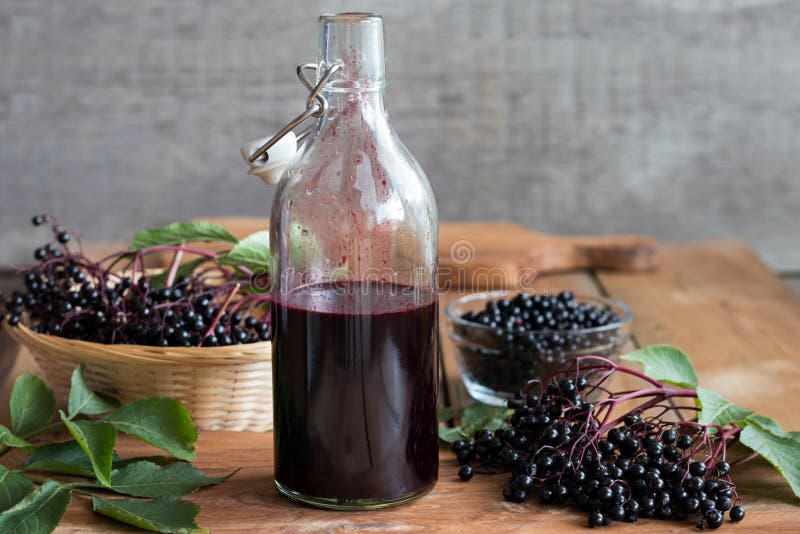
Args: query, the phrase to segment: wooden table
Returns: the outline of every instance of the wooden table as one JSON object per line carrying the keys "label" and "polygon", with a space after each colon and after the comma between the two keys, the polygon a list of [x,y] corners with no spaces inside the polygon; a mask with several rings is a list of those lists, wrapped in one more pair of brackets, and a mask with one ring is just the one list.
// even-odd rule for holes
{"label": "wooden table", "polygon": [[[574,272],[540,277],[533,284],[538,291],[556,291],[564,287],[584,293],[609,295],[627,302],[634,311],[634,346],[667,342],[684,348],[693,359],[702,385],[721,392],[734,401],[778,420],[787,429],[800,429],[800,304],[800,300],[748,249],[735,241],[665,245],[661,270],[646,274],[626,274],[606,272]],[[242,466],[241,472],[221,486],[205,489],[191,497],[203,508],[198,523],[214,532],[406,531],[433,531],[540,531],[545,532],[583,530],[587,522],[584,512],[539,505],[535,499],[517,505],[503,501],[500,493],[507,479],[507,475],[479,476],[465,484],[456,478],[457,465],[451,452],[442,448],[439,482],[431,494],[410,504],[392,509],[366,513],[329,512],[300,506],[281,498],[273,486],[272,433],[200,432],[197,466],[216,475]],[[738,525],[724,524],[725,532],[799,531],[800,504],[784,481],[764,461],[755,460],[735,470],[734,477],[747,510],[747,519]],[[108,532],[118,525],[91,513],[89,505],[76,499],[57,532]],[[454,402],[466,402],[451,344],[444,338],[445,396]],[[614,523],[613,532],[693,531],[692,523],[641,519],[637,525]],[[137,441],[121,438],[122,454],[140,454],[143,448]],[[442,306],[455,296],[443,295]]]}

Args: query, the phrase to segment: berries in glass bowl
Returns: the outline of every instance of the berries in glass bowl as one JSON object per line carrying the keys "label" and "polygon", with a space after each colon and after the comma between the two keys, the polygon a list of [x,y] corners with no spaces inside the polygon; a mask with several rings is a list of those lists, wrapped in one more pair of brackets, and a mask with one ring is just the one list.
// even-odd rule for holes
{"label": "berries in glass bowl", "polygon": [[490,405],[503,406],[529,380],[550,375],[562,362],[577,356],[591,354],[613,359],[617,357],[620,347],[630,339],[632,312],[624,303],[604,297],[580,295],[567,291],[552,295],[529,294],[506,291],[496,291],[472,294],[456,299],[447,305],[445,311],[448,318],[448,335],[457,348],[457,357],[463,381],[468,392],[475,399]]}

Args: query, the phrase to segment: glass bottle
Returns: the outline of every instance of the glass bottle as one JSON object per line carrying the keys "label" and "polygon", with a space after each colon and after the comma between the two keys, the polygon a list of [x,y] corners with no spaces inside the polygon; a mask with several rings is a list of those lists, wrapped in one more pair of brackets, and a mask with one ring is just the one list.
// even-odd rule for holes
{"label": "glass bottle", "polygon": [[369,509],[395,505],[422,495],[434,486],[438,472],[438,447],[436,409],[438,377],[438,302],[435,290],[438,221],[434,196],[424,173],[391,128],[384,104],[385,74],[385,41],[382,17],[366,13],[321,15],[318,79],[326,68],[338,62],[342,66],[322,91],[329,107],[312,135],[284,173],[273,200],[270,233],[276,278],[272,292],[275,462],[276,484],[283,494],[308,504],[335,509]]}

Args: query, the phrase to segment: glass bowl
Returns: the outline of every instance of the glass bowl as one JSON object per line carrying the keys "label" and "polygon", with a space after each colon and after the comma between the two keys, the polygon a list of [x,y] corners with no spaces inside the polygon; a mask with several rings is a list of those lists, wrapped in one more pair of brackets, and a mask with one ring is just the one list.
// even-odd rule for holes
{"label": "glass bowl", "polygon": [[463,382],[470,396],[481,402],[496,406],[502,406],[531,379],[546,377],[566,360],[582,355],[598,355],[617,361],[620,347],[630,339],[632,312],[628,306],[617,300],[598,296],[576,295],[576,300],[581,304],[588,304],[612,311],[619,317],[619,321],[596,327],[570,330],[538,330],[519,333],[503,328],[497,328],[463,319],[464,313],[482,311],[490,300],[511,299],[518,293],[509,291],[493,291],[467,295],[450,302],[444,310],[448,319],[448,335],[457,348],[457,358]]}

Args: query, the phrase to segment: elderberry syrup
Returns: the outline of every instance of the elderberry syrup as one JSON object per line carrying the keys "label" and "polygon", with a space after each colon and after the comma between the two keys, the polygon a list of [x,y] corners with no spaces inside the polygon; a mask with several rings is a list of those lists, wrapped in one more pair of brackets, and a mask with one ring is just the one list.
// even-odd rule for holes
{"label": "elderberry syrup", "polygon": [[271,218],[274,428],[276,484],[280,492],[292,499],[317,506],[338,509],[372,509],[401,503],[430,491],[436,480],[438,467],[437,419],[438,340],[436,284],[438,218],[433,194],[424,173],[391,128],[383,101],[386,84],[383,20],[375,14],[344,13],[321,16],[317,79],[330,75],[321,92],[325,111],[311,135],[284,172],[277,187]]}
{"label": "elderberry syrup", "polygon": [[274,304],[273,321],[276,342],[273,363],[276,378],[274,427],[276,459],[276,480],[285,490],[343,505],[365,501],[397,501],[425,492],[435,483],[438,469],[438,439],[436,425],[437,344],[437,303],[432,294],[409,287],[378,283],[346,282],[310,286],[293,291],[284,302]]}

